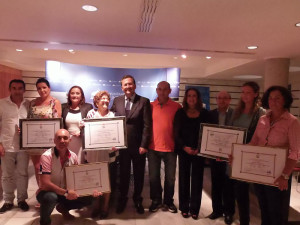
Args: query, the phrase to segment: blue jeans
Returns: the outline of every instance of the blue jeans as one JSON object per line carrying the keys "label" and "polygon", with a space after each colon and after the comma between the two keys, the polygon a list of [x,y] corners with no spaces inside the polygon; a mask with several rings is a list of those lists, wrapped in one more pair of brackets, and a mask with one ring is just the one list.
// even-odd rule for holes
{"label": "blue jeans", "polygon": [[174,190],[175,180],[176,164],[177,154],[173,152],[161,152],[153,150],[149,150],[148,155],[149,176],[150,180],[150,197],[153,202],[160,204],[162,203],[162,191],[160,171],[161,171],[161,161],[165,162],[164,163],[165,175],[164,184],[164,199],[163,203],[168,205],[173,203]]}
{"label": "blue jeans", "polygon": [[37,198],[38,202],[41,204],[40,211],[40,224],[43,225],[50,225],[51,221],[50,217],[52,212],[53,211],[55,206],[59,203],[63,204],[66,209],[68,210],[75,209],[79,209],[85,206],[90,205],[92,204],[93,198],[94,197],[90,196],[81,197],[75,200],[67,200],[64,196],[56,194],[55,192],[42,191],[38,193]]}

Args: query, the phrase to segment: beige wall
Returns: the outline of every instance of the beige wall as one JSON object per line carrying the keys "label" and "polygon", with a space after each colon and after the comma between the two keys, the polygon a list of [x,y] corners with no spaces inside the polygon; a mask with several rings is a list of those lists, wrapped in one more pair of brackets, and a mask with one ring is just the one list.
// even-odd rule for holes
{"label": "beige wall", "polygon": [[0,65],[0,98],[3,98],[9,96],[9,89],[8,91],[9,82],[13,79],[22,79],[22,72],[23,71],[12,68],[6,66]]}

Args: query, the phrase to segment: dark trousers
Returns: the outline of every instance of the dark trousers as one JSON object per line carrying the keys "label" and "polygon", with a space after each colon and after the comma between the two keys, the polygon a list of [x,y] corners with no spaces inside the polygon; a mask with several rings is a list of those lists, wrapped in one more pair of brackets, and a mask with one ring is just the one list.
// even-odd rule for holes
{"label": "dark trousers", "polygon": [[213,159],[210,162],[211,166],[212,194],[212,204],[213,212],[220,214],[224,213],[226,215],[234,215],[235,211],[235,204],[234,185],[234,181],[230,179],[226,173],[227,163],[225,162],[220,162]]}
{"label": "dark trousers", "polygon": [[203,179],[204,165],[204,158],[199,156],[192,156],[182,151],[179,155],[179,209],[183,212],[192,212],[190,213],[198,215],[200,208],[202,196]]}
{"label": "dark trousers", "polygon": [[249,225],[250,223],[250,214],[249,191],[249,183],[241,181],[236,180],[235,183],[235,191],[236,199],[239,211],[239,213],[240,225]]}
{"label": "dark trousers", "polygon": [[288,189],[284,191],[280,191],[277,187],[267,186],[268,185],[255,184],[254,186],[255,190],[258,200],[261,212],[261,221],[262,221],[261,225],[284,225],[288,224],[289,206],[290,202],[291,186],[291,180],[289,178]]}
{"label": "dark trousers", "polygon": [[40,209],[40,224],[43,225],[50,225],[51,221],[50,217],[52,212],[53,212],[55,206],[59,203],[63,204],[64,206],[67,210],[84,208],[84,206],[91,205],[93,201],[93,197],[89,196],[81,197],[75,200],[67,200],[64,196],[56,194],[55,192],[42,191],[38,193],[37,198],[38,202],[41,204]]}
{"label": "dark trousers", "polygon": [[120,187],[119,185],[120,191],[120,200],[124,200],[127,199],[128,192],[129,188],[130,181],[131,165],[131,161],[133,166],[134,186],[134,191],[133,198],[134,202],[142,202],[143,199],[141,195],[143,188],[144,183],[145,161],[146,154],[140,155],[137,150],[133,153],[127,149],[123,149],[125,150],[120,150],[119,160],[120,164]]}
{"label": "dark trousers", "polygon": [[161,161],[165,162],[164,163],[165,175],[164,184],[164,201],[163,203],[168,205],[173,203],[174,189],[175,182],[176,164],[177,154],[173,152],[161,152],[153,150],[149,150],[148,155],[149,176],[150,182],[150,196],[151,200],[157,203],[162,204],[162,197],[161,174]]}

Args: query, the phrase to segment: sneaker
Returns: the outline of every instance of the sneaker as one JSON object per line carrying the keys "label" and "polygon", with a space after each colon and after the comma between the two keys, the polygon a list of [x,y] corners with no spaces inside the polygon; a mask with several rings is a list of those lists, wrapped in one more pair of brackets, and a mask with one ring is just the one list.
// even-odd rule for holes
{"label": "sneaker", "polygon": [[152,201],[152,203],[150,207],[149,208],[149,212],[154,212],[158,211],[158,210],[161,206],[161,204],[156,202]]}
{"label": "sneaker", "polygon": [[2,207],[0,208],[0,212],[1,214],[12,209],[13,208],[13,204],[9,203],[4,203]]}
{"label": "sneaker", "polygon": [[28,211],[29,209],[29,205],[25,202],[27,201],[22,201],[18,202],[18,206],[21,210],[25,211]]}
{"label": "sneaker", "polygon": [[170,204],[164,204],[163,211],[168,211],[172,213],[177,213],[177,209],[175,205],[172,203]]}

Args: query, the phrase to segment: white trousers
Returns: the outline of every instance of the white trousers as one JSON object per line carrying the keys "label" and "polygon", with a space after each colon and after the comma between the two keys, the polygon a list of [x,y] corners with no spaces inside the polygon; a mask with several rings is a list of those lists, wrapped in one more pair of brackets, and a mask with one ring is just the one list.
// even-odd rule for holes
{"label": "white trousers", "polygon": [[29,197],[27,192],[28,186],[28,169],[29,157],[27,153],[23,152],[5,152],[5,156],[1,158],[2,178],[3,198],[6,203],[12,203],[15,197],[14,192],[15,186],[17,189],[17,202],[23,201]]}

